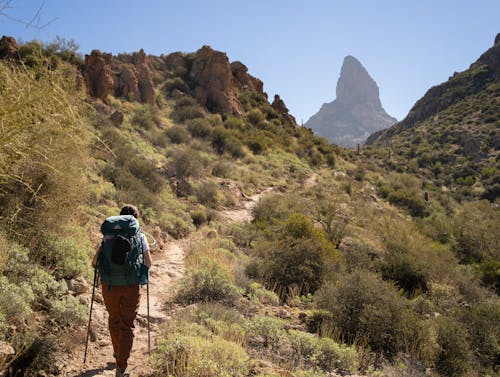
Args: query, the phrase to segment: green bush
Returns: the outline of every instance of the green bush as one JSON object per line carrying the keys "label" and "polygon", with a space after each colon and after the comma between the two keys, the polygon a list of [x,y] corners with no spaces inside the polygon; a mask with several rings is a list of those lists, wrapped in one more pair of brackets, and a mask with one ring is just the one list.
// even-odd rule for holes
{"label": "green bush", "polygon": [[357,341],[364,340],[373,351],[382,353],[388,357],[394,357],[397,353],[421,348],[425,340],[420,332],[420,323],[411,310],[405,299],[400,296],[395,288],[384,282],[373,273],[358,271],[347,275],[336,281],[325,284],[315,295],[315,302],[318,307],[329,311],[333,314],[333,323],[343,338],[350,343]]}
{"label": "green bush", "polygon": [[50,311],[50,315],[58,325],[65,327],[70,325],[75,326],[82,326],[85,322],[87,315],[87,309],[85,305],[82,305],[77,297],[67,296],[60,300],[53,302]]}
{"label": "green bush", "polygon": [[190,135],[188,131],[183,127],[182,126],[174,125],[166,130],[165,132],[167,136],[168,136],[172,143],[177,144],[184,144],[188,143],[190,139]]}
{"label": "green bush", "polygon": [[193,137],[204,139],[208,138],[211,135],[212,131],[212,127],[210,123],[207,119],[201,118],[197,118],[187,121],[187,128]]}
{"label": "green bush", "polygon": [[258,317],[254,318],[248,328],[247,337],[249,344],[268,349],[279,350],[282,345],[287,341],[287,334],[283,327],[284,322],[278,319],[265,316],[267,317]]}
{"label": "green bush", "polygon": [[500,295],[500,261],[489,261],[483,263],[480,265],[481,279],[485,286],[495,288],[497,295]]}
{"label": "green bush", "polygon": [[182,304],[190,304],[198,302],[218,302],[227,304],[231,304],[235,301],[239,294],[237,288],[232,284],[228,275],[216,264],[212,265],[190,273],[180,282],[180,286],[176,296],[176,301]]}
{"label": "green bush", "polygon": [[190,177],[197,178],[201,176],[204,168],[202,159],[199,153],[195,150],[190,148],[186,148],[173,153],[167,167],[169,175],[173,176],[178,179],[184,179]]}
{"label": "green bush", "polygon": [[201,182],[197,185],[196,190],[196,195],[200,203],[209,207],[214,208],[218,206],[223,200],[223,196],[216,182],[210,181],[204,181],[206,182]]}
{"label": "green bush", "polygon": [[430,214],[425,201],[422,196],[418,196],[418,193],[408,191],[404,189],[398,189],[388,194],[388,200],[391,204],[402,207],[407,208],[412,216],[417,217],[424,217]]}
{"label": "green bush", "polygon": [[167,334],[165,338],[161,340],[152,358],[152,363],[155,369],[160,375],[182,377],[196,377],[200,376],[211,377],[240,377],[248,374],[249,368],[249,358],[243,348],[235,343],[227,341],[218,337],[214,337],[207,339],[199,336],[183,335],[176,333]]}
{"label": "green bush", "polygon": [[131,120],[132,124],[137,125],[147,130],[150,130],[160,123],[157,113],[153,107],[145,105],[141,105],[141,106],[137,108]]}
{"label": "green bush", "polygon": [[454,377],[469,376],[472,358],[471,352],[467,340],[467,334],[463,326],[454,320],[448,317],[444,317],[439,319],[438,323],[437,340],[441,349],[436,362],[436,369],[441,375],[445,376]]}
{"label": "green bush", "polygon": [[185,93],[189,92],[189,87],[182,78],[178,77],[176,77],[166,81],[163,85],[162,89],[165,94],[168,95],[175,89],[177,89]]}
{"label": "green bush", "polygon": [[202,108],[194,98],[186,96],[177,101],[172,112],[171,116],[174,121],[181,123],[185,122],[191,119],[200,118],[205,118],[205,112]]}

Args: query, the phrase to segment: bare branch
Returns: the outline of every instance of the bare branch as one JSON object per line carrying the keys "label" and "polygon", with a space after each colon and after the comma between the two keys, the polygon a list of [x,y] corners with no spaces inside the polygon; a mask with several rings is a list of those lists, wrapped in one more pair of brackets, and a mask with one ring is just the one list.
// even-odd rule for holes
{"label": "bare branch", "polygon": [[45,4],[44,2],[42,3],[34,15],[31,20],[27,21],[23,19],[20,19],[10,16],[9,11],[15,8],[12,6],[13,0],[0,0],[0,20],[3,16],[3,18],[23,25],[27,28],[32,28],[40,31],[44,29],[58,19],[57,17],[51,19],[47,22],[42,23],[42,11]]}

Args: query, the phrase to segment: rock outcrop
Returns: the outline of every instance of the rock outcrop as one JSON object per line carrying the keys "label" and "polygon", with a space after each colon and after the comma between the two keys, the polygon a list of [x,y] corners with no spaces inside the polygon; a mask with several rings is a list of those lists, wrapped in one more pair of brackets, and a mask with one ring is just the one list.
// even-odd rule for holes
{"label": "rock outcrop", "polygon": [[236,61],[230,64],[231,69],[235,82],[239,89],[244,90],[250,90],[258,93],[262,95],[267,98],[267,94],[263,90],[263,82],[260,80],[248,74],[248,69],[242,62]]}
{"label": "rock outcrop", "polygon": [[113,74],[111,68],[112,54],[102,53],[98,50],[93,50],[90,55],[85,55],[85,79],[87,84],[87,88],[90,96],[97,98],[108,104],[107,98],[114,84]]}
{"label": "rock outcrop", "polygon": [[280,115],[282,119],[284,122],[293,126],[297,126],[296,119],[290,114],[288,109],[283,101],[277,93],[274,97],[274,101],[271,105]]}
{"label": "rock outcrop", "polygon": [[337,98],[332,102],[323,105],[319,111],[309,119],[306,125],[320,135],[328,138],[331,142],[350,147],[363,143],[370,134],[381,129],[391,126],[397,120],[385,112],[380,102],[378,86],[358,60],[351,56],[347,56],[344,60],[336,90]]}
{"label": "rock outcrop", "polygon": [[12,59],[16,60],[19,59],[19,51],[18,46],[16,41],[13,37],[7,36],[3,36],[0,40],[0,59]]}
{"label": "rock outcrop", "polygon": [[204,46],[196,52],[196,56],[189,73],[189,78],[192,82],[194,86],[194,94],[198,102],[212,111],[219,111],[231,114],[240,114],[241,112],[239,104],[233,92],[233,77],[229,61],[225,53],[213,50],[210,46]]}
{"label": "rock outcrop", "polygon": [[138,83],[138,87],[140,94],[140,99],[142,103],[146,103],[155,106],[155,97],[154,88],[151,71],[147,63],[147,58],[145,53],[142,48],[137,55],[136,66]]}
{"label": "rock outcrop", "polygon": [[138,53],[134,54],[125,62],[121,61],[119,56],[113,63],[113,70],[115,74],[115,82],[114,91],[116,96],[131,100],[149,104],[155,107],[155,95],[151,69],[150,69],[145,52],[141,49]]}

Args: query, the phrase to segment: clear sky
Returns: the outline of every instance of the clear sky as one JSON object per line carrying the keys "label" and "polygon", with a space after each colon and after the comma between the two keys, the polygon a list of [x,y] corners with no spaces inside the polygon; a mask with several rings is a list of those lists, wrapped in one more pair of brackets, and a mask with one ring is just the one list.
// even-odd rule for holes
{"label": "clear sky", "polygon": [[[138,51],[141,47],[149,54],[159,55],[177,51],[192,52],[207,44],[226,53],[231,61],[239,60],[249,67],[249,73],[263,80],[265,90],[271,98],[277,93],[281,96],[298,122],[306,121],[325,103],[335,100],[335,89],[343,59],[347,55],[353,55],[359,60],[378,84],[382,103],[387,112],[400,120],[404,117],[415,102],[432,86],[447,80],[454,72],[464,70],[492,45],[496,34],[500,32],[500,0],[251,0],[44,0],[10,0],[10,8],[3,11],[10,17],[0,17],[0,34],[11,35],[26,41],[33,39],[51,41],[58,35],[67,39],[73,38],[80,46],[80,52],[85,54],[94,49],[115,53]],[[53,21],[41,30],[18,23],[11,19],[31,20],[43,3],[38,25]],[[5,4],[7,0],[0,0],[0,5]]]}

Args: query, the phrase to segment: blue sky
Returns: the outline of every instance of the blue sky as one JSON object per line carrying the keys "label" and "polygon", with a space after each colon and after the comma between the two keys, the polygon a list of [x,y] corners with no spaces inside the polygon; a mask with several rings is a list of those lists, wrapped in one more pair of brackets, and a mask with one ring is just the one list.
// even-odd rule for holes
{"label": "blue sky", "polygon": [[51,41],[58,35],[67,39],[73,38],[80,46],[80,52],[87,53],[94,49],[115,53],[136,51],[143,47],[146,53],[158,55],[178,51],[193,52],[205,44],[225,52],[231,61],[240,60],[249,68],[249,73],[263,80],[265,90],[271,98],[278,93],[299,122],[306,121],[325,103],[335,99],[335,89],[343,59],[347,55],[353,55],[359,60],[378,84],[382,103],[387,112],[401,120],[416,101],[432,86],[447,80],[454,72],[464,70],[492,45],[496,34],[500,32],[500,0],[412,0],[308,0],[197,0],[118,0],[10,0],[11,8],[6,10],[10,18],[30,20],[42,4],[40,24],[54,20],[42,30],[30,28],[4,17],[0,18],[0,34],[11,35],[26,41],[33,39]]}

